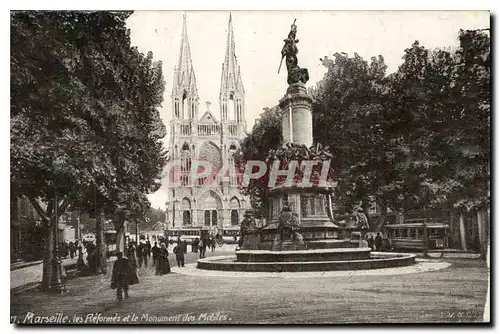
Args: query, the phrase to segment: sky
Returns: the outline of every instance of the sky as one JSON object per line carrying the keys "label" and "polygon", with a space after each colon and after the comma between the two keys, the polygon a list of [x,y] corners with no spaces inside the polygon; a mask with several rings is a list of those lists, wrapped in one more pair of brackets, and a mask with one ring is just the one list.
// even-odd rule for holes
{"label": "sky", "polygon": [[[321,79],[326,71],[319,59],[325,56],[331,57],[336,52],[344,52],[352,56],[356,52],[368,62],[372,56],[382,55],[388,67],[387,74],[395,72],[403,60],[404,50],[417,40],[426,48],[449,47],[458,46],[458,33],[460,29],[482,29],[490,27],[490,13],[485,11],[294,11],[232,11],[232,22],[234,31],[236,55],[241,70],[246,96],[245,112],[249,131],[253,126],[254,122],[265,107],[273,107],[283,96],[287,87],[285,66],[277,73],[281,57],[280,52],[293,20],[297,19],[298,56],[299,66],[308,69],[310,78],[306,86],[312,86]],[[200,116],[206,109],[205,101],[211,102],[211,111],[220,119],[218,100],[222,66],[224,60],[229,16],[229,11],[137,11],[126,21],[131,33],[131,41],[142,53],[153,52],[155,60],[162,60],[166,86],[164,100],[160,113],[165,125],[170,122],[172,113],[171,98],[173,71],[179,57],[183,13],[187,14],[187,30],[200,100]],[[166,191],[163,187],[149,197],[153,207],[165,208]]]}

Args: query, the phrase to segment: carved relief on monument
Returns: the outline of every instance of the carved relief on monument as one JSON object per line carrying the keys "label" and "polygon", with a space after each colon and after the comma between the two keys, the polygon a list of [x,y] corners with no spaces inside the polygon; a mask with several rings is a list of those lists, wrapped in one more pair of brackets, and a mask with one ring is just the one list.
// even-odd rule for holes
{"label": "carved relief on monument", "polygon": [[278,217],[281,210],[280,209],[280,204],[278,199],[277,198],[273,198],[271,201],[271,218],[274,219]]}
{"label": "carved relief on monument", "polygon": [[301,195],[301,209],[303,217],[307,217],[322,216],[326,214],[325,207],[325,199],[323,195]]}

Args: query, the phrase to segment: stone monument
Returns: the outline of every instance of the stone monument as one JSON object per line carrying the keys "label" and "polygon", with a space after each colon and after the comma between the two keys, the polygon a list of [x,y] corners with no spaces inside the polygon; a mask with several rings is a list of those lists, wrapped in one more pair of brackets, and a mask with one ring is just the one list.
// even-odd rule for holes
{"label": "stone monument", "polygon": [[[299,250],[307,248],[331,248],[340,246],[337,233],[338,226],[334,224],[330,196],[334,190],[328,184],[306,185],[296,186],[278,185],[270,190],[271,203],[270,222],[262,229],[260,249],[283,250]],[[281,150],[288,157],[308,157],[315,160],[330,160],[332,155],[324,154],[325,150],[319,145],[313,147],[312,104],[312,98],[307,92],[305,85],[309,78],[308,69],[298,67],[297,28],[294,20],[281,52],[281,61],[286,60],[288,88],[284,97],[280,100],[279,105],[282,112],[282,133],[285,144]]]}
{"label": "stone monument", "polygon": [[[321,163],[330,172],[329,165],[332,156],[327,148],[323,149],[320,145],[312,146],[312,119],[311,108],[312,98],[306,93],[305,84],[309,79],[307,69],[299,68],[297,60],[297,27],[294,21],[282,52],[282,61],[286,57],[288,90],[281,101],[283,135],[285,142],[283,146],[269,152],[266,162],[269,166],[278,163],[281,169],[285,169],[286,178],[284,183],[274,185],[268,192],[270,210],[268,223],[263,228],[257,227],[252,212],[247,212],[240,230],[242,241],[241,249],[235,251],[236,259],[232,256],[197,260],[197,268],[207,270],[266,272],[318,271],[371,269],[415,265],[415,255],[388,253],[378,253],[372,257],[371,248],[359,246],[359,242],[352,242],[348,239],[339,240],[339,229],[333,218],[332,197],[333,187],[320,176],[320,183],[302,182],[308,178],[317,181],[318,172],[310,169],[306,173],[307,165],[302,170],[296,168],[290,173],[290,164],[300,165],[305,161]],[[292,182],[288,179],[293,174]],[[301,182],[294,183],[299,178]],[[364,225],[361,217],[360,224]]]}
{"label": "stone monument", "polygon": [[[332,200],[333,186],[323,179],[323,166],[330,172],[329,165],[332,156],[327,148],[323,149],[320,145],[312,146],[312,121],[311,108],[312,98],[306,93],[305,84],[309,78],[308,70],[297,66],[297,27],[294,22],[283,47],[281,62],[286,57],[288,90],[281,100],[282,120],[284,145],[276,150],[271,150],[266,158],[267,167],[279,165],[286,176],[285,183],[269,183],[273,187],[267,190],[270,210],[268,224],[262,228],[258,227],[251,212],[246,213],[240,231],[241,249],[236,250],[236,256],[218,257],[198,260],[197,268],[207,270],[266,272],[320,271],[372,269],[414,265],[415,261],[415,254],[378,253],[372,256],[370,247],[359,247],[359,242],[339,239],[339,229],[333,218]],[[307,167],[306,161],[322,164],[319,181],[316,185],[312,181],[318,181],[318,171]],[[303,169],[290,167],[292,163],[296,166],[303,165]],[[272,176],[268,174],[269,181],[274,180],[277,175]]]}

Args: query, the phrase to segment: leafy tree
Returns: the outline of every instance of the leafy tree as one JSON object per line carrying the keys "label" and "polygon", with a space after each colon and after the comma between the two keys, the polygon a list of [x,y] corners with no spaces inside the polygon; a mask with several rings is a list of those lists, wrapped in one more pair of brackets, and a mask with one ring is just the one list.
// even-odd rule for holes
{"label": "leafy tree", "polygon": [[[264,108],[264,112],[259,116],[261,116],[254,126],[252,132],[241,141],[240,148],[234,154],[235,162],[239,178],[241,184],[243,174],[247,161],[253,160],[258,161],[265,161],[268,155],[270,150],[277,149],[282,142],[281,123],[281,112],[280,107],[276,106],[271,108]],[[257,180],[250,180],[249,187],[242,188],[243,193],[249,196],[252,208],[255,210],[255,218],[266,217],[269,209],[268,184],[267,179],[264,177]]]}
{"label": "leafy tree", "polygon": [[[392,168],[394,156],[390,154],[392,142],[388,140],[390,125],[388,114],[391,104],[389,85],[385,72],[387,67],[382,56],[372,57],[370,64],[357,54],[351,57],[344,53],[335,53],[333,59],[322,63],[329,69],[324,77],[310,92],[314,98],[313,111],[314,140],[329,146],[333,155],[332,165],[337,183],[335,194],[337,210],[350,212],[359,206],[368,217],[369,204],[375,199],[382,209],[381,220],[385,220],[385,215],[398,185],[394,182],[395,174]],[[370,221],[372,225],[377,224]]]}
{"label": "leafy tree", "polygon": [[[396,73],[387,76],[383,56],[372,57],[370,64],[355,53],[353,58],[344,53],[336,53],[333,58],[321,60],[328,70],[323,79],[309,91],[313,98],[313,130],[315,142],[327,145],[333,155],[332,166],[335,171],[337,209],[350,211],[359,205],[366,215],[370,202],[375,201],[382,210],[379,220],[370,222],[372,229],[379,229],[386,219],[387,210],[419,210],[427,208],[450,207],[483,211],[477,216],[481,219],[489,205],[490,61],[489,36],[482,31],[462,31],[459,36],[460,48],[455,51],[443,49],[428,50],[417,42],[405,50],[404,61]],[[281,131],[279,110],[275,108],[266,111],[264,120],[256,125],[252,134],[242,142],[241,160],[264,160],[268,152],[278,148],[280,141],[273,136]],[[266,188],[255,182],[247,191],[260,207],[267,203]]]}
{"label": "leafy tree", "polygon": [[[165,159],[160,140],[166,133],[157,109],[161,103],[164,86],[160,63],[152,63],[152,53],[145,56],[130,46],[130,36],[124,22],[131,12],[103,12],[15,12],[11,15],[11,186],[14,193],[26,195],[42,218],[47,231],[43,281],[44,289],[49,287],[51,278],[52,228],[55,224],[55,206],[61,214],[70,206],[90,213],[101,220],[102,215],[138,215],[148,204],[144,194],[156,190],[159,183],[158,179]],[[102,240],[97,245],[102,255]],[[60,201],[53,200],[57,193]],[[105,266],[101,256],[100,266]],[[98,231],[103,226],[98,223]]]}

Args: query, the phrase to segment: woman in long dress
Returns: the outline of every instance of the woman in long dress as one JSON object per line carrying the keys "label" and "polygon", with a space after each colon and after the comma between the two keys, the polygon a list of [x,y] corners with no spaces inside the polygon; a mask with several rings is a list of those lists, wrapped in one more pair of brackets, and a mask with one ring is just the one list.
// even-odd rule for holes
{"label": "woman in long dress", "polygon": [[156,264],[156,273],[157,275],[161,275],[170,273],[171,270],[168,258],[169,253],[165,243],[161,243],[160,248],[159,256],[158,260]]}
{"label": "woman in long dress", "polygon": [[135,244],[130,244],[130,245],[128,249],[128,256],[130,268],[133,270],[136,270],[138,265],[137,261],[136,252],[136,247],[133,245]]}

